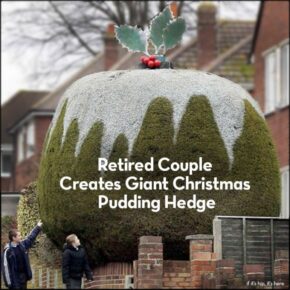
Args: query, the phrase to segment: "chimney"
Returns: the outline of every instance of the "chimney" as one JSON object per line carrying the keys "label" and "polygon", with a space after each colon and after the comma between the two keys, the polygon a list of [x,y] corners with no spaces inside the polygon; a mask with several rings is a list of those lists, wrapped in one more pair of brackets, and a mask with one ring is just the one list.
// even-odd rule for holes
{"label": "chimney", "polygon": [[174,18],[178,17],[178,5],[176,1],[174,1],[169,4],[169,5],[171,12],[174,17]]}
{"label": "chimney", "polygon": [[207,2],[199,6],[197,14],[198,18],[198,22],[197,26],[198,30],[197,35],[197,58],[198,68],[202,68],[210,62],[216,57],[217,47],[217,33],[216,10],[216,5]]}
{"label": "chimney", "polygon": [[108,23],[107,29],[105,33],[103,38],[104,40],[104,70],[107,70],[118,61],[119,57],[119,48],[120,50],[119,44],[116,38],[115,37],[115,30],[114,23],[110,23],[109,25]]}

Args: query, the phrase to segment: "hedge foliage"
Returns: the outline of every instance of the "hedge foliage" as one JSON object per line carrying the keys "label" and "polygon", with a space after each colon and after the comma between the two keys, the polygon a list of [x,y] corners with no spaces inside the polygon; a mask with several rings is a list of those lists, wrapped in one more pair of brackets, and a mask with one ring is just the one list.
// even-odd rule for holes
{"label": "hedge foliage", "polygon": [[[118,191],[65,191],[60,188],[59,181],[62,176],[70,176],[75,180],[96,180],[99,176],[97,169],[97,159],[100,155],[104,125],[98,122],[92,127],[82,146],[80,153],[76,158],[74,154],[79,132],[77,119],[71,123],[62,146],[63,123],[66,107],[65,103],[42,158],[38,183],[40,215],[45,224],[46,233],[60,248],[67,233],[76,233],[89,251],[89,256],[95,264],[105,261],[131,261],[137,257],[137,246],[138,238],[143,235],[162,235],[165,246],[165,259],[188,259],[188,245],[185,241],[185,236],[191,234],[204,234],[212,232],[212,221],[215,215],[279,216],[279,195],[280,191],[279,168],[274,147],[264,119],[255,111],[248,101],[245,102],[244,128],[234,147],[234,163],[229,171],[229,162],[226,150],[213,116],[211,106],[205,96],[194,96],[189,101],[174,142],[173,111],[172,105],[166,97],[157,97],[149,106],[139,133],[134,143],[130,157],[128,151],[128,141],[122,133],[116,138],[109,160],[128,157],[133,161],[146,161],[152,156],[156,159],[167,155],[173,161],[195,161],[201,156],[213,164],[213,170],[209,172],[197,172],[191,179],[198,179],[204,176],[209,180],[216,176],[221,180],[250,180],[251,191],[236,192],[219,192],[193,191],[175,192],[172,188],[169,192],[151,191],[129,191],[125,189]],[[138,194],[150,199],[159,198],[162,202],[164,194],[173,195],[187,199],[195,192],[198,198],[213,198],[216,202],[216,208],[202,213],[189,209],[182,210],[161,208],[161,212],[155,213],[149,209],[129,210],[103,208],[97,209],[97,197],[99,193],[116,198],[126,194],[131,195]],[[164,173],[156,171],[152,172],[110,172],[103,177],[107,180],[119,180],[123,183],[128,175],[135,175],[151,180],[158,180],[163,177]],[[184,172],[166,173],[170,180],[175,176],[186,175]]]}
{"label": "hedge foliage", "polygon": [[13,216],[1,216],[1,252],[2,252],[5,246],[9,241],[8,234],[10,229],[16,229],[17,227],[17,222],[15,217]]}
{"label": "hedge foliage", "polygon": [[[38,202],[38,198],[36,188],[36,182],[33,182],[23,189],[22,194],[20,198],[17,210],[17,217],[18,229],[24,239],[36,225],[40,219]],[[58,263],[61,259],[61,252],[57,248],[46,235],[45,233],[41,232],[38,236],[35,244],[32,249],[33,254],[35,255],[36,259],[39,264],[44,264],[48,266],[50,265],[54,266],[57,261]]]}

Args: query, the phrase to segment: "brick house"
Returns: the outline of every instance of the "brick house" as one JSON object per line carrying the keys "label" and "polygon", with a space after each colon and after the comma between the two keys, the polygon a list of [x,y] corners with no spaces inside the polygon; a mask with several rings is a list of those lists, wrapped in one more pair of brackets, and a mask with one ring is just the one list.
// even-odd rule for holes
{"label": "brick house", "polygon": [[251,51],[251,55],[255,70],[254,81],[254,90],[253,95],[260,105],[264,112],[267,122],[272,134],[277,150],[281,171],[282,198],[281,205],[281,216],[285,218],[289,218],[289,1],[266,1],[261,3],[254,35]]}
{"label": "brick house", "polygon": [[[141,54],[133,54],[120,47],[114,37],[114,27],[111,23],[103,37],[104,43],[104,50],[100,52],[83,68],[51,92],[40,92],[39,98],[34,98],[27,92],[26,97],[33,99],[23,113],[17,113],[18,108],[10,109],[8,105],[10,101],[12,107],[23,106],[18,104],[18,99],[23,101],[24,97],[18,96],[20,92],[11,98],[11,100],[2,106],[2,128],[1,132],[2,140],[4,135],[11,140],[12,147],[10,146],[12,158],[8,158],[1,154],[1,162],[5,162],[6,168],[10,168],[9,178],[1,173],[1,186],[2,200],[7,201],[2,195],[11,192],[19,193],[22,188],[37,177],[37,170],[44,138],[57,105],[65,90],[76,80],[86,75],[100,71],[130,69],[134,68],[138,62]],[[248,63],[247,59],[250,52],[255,22],[249,21],[217,19],[217,8],[213,5],[199,5],[197,13],[197,36],[191,39],[186,43],[180,45],[168,53],[168,57],[177,69],[199,69],[225,77],[239,84],[249,91],[253,91],[254,72],[252,64]],[[171,7],[173,12],[177,10],[173,3]],[[8,147],[2,142],[1,150]],[[15,115],[15,119],[9,120],[11,114]],[[8,165],[9,161],[14,165]]]}
{"label": "brick house", "polygon": [[45,133],[53,115],[53,112],[37,111],[32,109],[33,104],[42,99],[48,92],[46,91],[31,91],[21,90],[9,99],[1,108],[1,188],[2,214],[15,214],[15,204],[18,201],[20,188],[18,185],[20,179],[24,184],[35,179],[37,175],[38,165]]}

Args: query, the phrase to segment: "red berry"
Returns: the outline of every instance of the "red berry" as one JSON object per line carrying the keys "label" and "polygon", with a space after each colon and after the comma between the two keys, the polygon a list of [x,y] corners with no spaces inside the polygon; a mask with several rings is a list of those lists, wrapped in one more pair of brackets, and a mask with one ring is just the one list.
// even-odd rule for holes
{"label": "red berry", "polygon": [[144,64],[147,65],[149,61],[149,57],[145,57],[143,61]]}
{"label": "red berry", "polygon": [[147,64],[149,68],[154,68],[155,64],[154,61],[150,60],[149,60],[148,64]]}
{"label": "red berry", "polygon": [[161,61],[157,60],[155,60],[154,64],[156,68],[159,68],[161,64]]}
{"label": "red berry", "polygon": [[140,59],[141,62],[144,63],[144,61],[147,57],[146,56],[142,56]]}
{"label": "red berry", "polygon": [[156,57],[154,55],[150,55],[152,56],[149,56],[149,59],[153,61],[155,61]]}

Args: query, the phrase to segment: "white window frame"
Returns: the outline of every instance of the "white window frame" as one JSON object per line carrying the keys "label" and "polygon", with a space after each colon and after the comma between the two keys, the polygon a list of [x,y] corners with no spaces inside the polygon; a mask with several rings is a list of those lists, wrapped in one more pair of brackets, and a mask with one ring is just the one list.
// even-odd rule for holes
{"label": "white window frame", "polygon": [[[264,58],[264,84],[265,94],[264,92],[265,97],[264,110],[265,115],[267,115],[277,110],[277,109],[281,109],[289,105],[289,84],[288,87],[288,96],[283,98],[282,93],[282,72],[281,74],[282,66],[281,64],[282,60],[282,52],[281,54],[282,47],[289,45],[289,39],[286,39],[277,45],[267,50],[262,54]],[[274,64],[273,72],[269,72],[267,69],[267,62],[272,55]],[[285,66],[288,69],[286,78],[289,80],[289,66]],[[274,90],[271,95],[269,89],[272,86],[274,86]],[[287,57],[289,63],[289,49],[288,51]],[[272,82],[269,81],[269,78],[272,79]]]}
{"label": "white window frame", "polygon": [[[289,42],[285,42],[287,43],[282,44],[280,50],[281,56],[280,61],[281,69],[280,67],[281,73],[281,79],[280,78],[281,90],[280,92],[281,96],[280,103],[280,107],[284,107],[288,105],[289,105]],[[287,95],[283,95],[283,90],[282,83],[283,79],[285,82],[285,86],[286,90],[285,94]],[[284,48],[286,52],[286,60],[282,58],[283,56],[282,51]],[[284,63],[286,70],[286,75],[284,74],[282,76],[282,73],[284,73],[282,70],[283,66]],[[284,75],[284,80],[283,78]]]}
{"label": "white window frame", "polygon": [[[2,144],[1,147],[1,177],[11,177],[12,171],[12,165],[11,163],[11,168],[10,172],[4,172],[3,169],[4,168],[3,163],[3,155],[7,154],[11,155],[12,159],[13,157],[13,146],[9,144]],[[11,158],[11,162],[13,162],[12,160]]]}
{"label": "white window frame", "polygon": [[24,154],[25,154],[24,149],[24,134],[25,136],[24,128],[20,128],[22,129],[18,132],[17,137],[17,162],[19,163],[25,159]]}
{"label": "white window frame", "polygon": [[35,149],[35,126],[33,120],[29,122],[26,129],[26,158],[28,158],[34,155]]}
{"label": "white window frame", "polygon": [[285,166],[280,169],[281,183],[281,204],[280,217],[283,218],[289,219],[289,165],[288,165],[286,166]]}
{"label": "white window frame", "polygon": [[17,141],[17,163],[19,163],[28,158],[34,155],[35,151],[35,126],[34,119],[33,119],[28,123],[24,124],[18,132]]}

